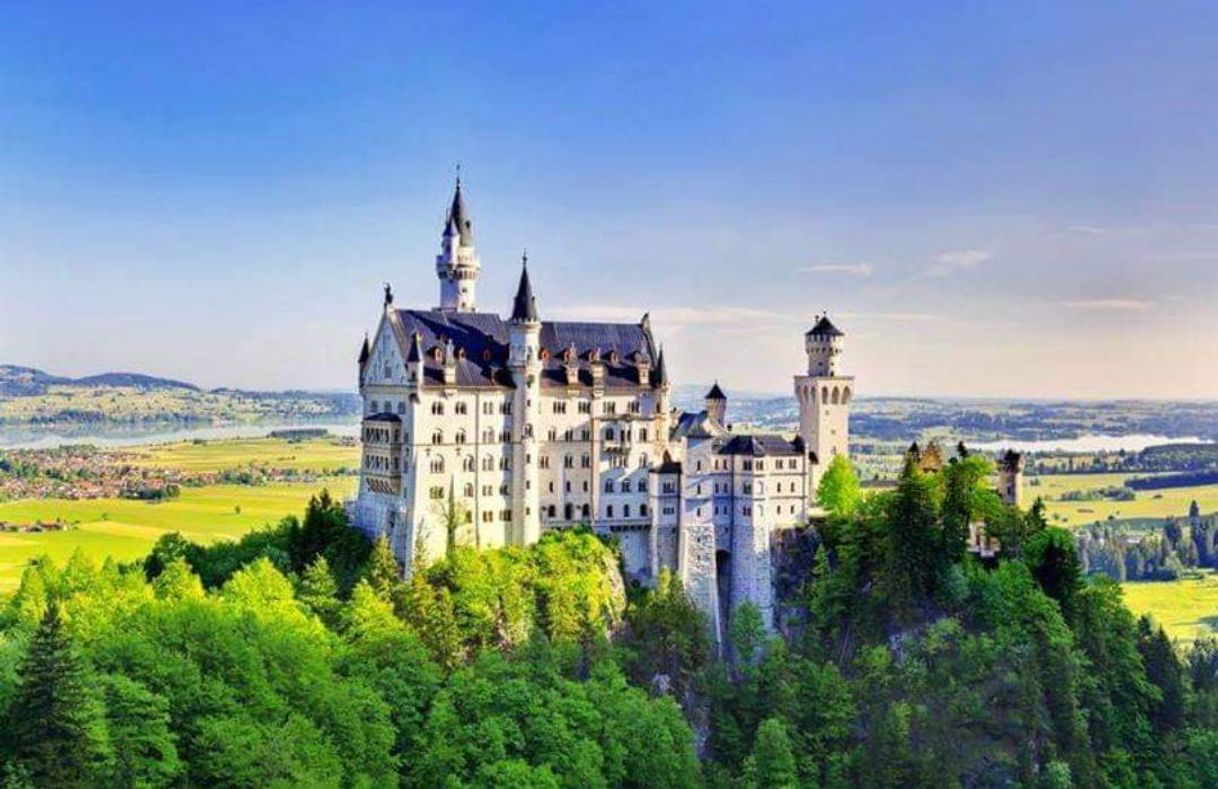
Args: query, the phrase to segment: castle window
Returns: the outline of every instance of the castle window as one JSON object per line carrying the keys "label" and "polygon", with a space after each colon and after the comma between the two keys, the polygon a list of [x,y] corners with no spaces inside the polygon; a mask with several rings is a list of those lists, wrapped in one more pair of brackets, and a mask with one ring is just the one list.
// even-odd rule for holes
{"label": "castle window", "polygon": [[482,511],[482,521],[487,524],[493,520],[493,511]]}
{"label": "castle window", "polygon": [[548,506],[547,514],[550,519],[555,519],[557,515],[557,511],[556,506],[552,504]]}
{"label": "castle window", "polygon": [[629,412],[633,414],[638,414],[641,410],[641,403],[637,399],[630,402],[628,408]]}
{"label": "castle window", "polygon": [[703,461],[699,460],[696,463],[696,470],[698,471],[702,471],[702,462]]}
{"label": "castle window", "polygon": [[482,463],[482,471],[489,471],[493,470],[494,466],[494,459],[488,455],[483,458]]}
{"label": "castle window", "polygon": [[629,518],[631,515],[631,509],[629,504],[625,504],[623,507],[623,518]]}
{"label": "castle window", "polygon": [[483,430],[482,435],[482,443],[492,443],[494,440],[494,431],[489,428]]}
{"label": "castle window", "polygon": [[391,378],[392,372],[391,364],[389,362],[385,362],[383,369],[383,378]]}
{"label": "castle window", "polygon": [[639,442],[648,442],[648,430],[645,428],[641,428],[639,431]]}
{"label": "castle window", "polygon": [[500,470],[506,471],[509,467],[509,463],[508,458],[505,456],[500,458],[499,465]]}
{"label": "castle window", "polygon": [[557,428],[550,428],[548,431],[548,441],[553,442],[557,440]]}
{"label": "castle window", "polygon": [[614,428],[610,427],[605,429],[604,433],[604,437],[606,441],[613,441],[615,438],[615,433]]}
{"label": "castle window", "polygon": [[433,432],[432,439],[432,444],[438,445],[443,443],[443,436],[442,431],[436,430],[438,431]]}
{"label": "castle window", "polygon": [[541,469],[549,469],[550,465],[550,460],[549,456],[544,456],[544,455],[540,458],[539,465]]}
{"label": "castle window", "polygon": [[494,412],[494,404],[489,401],[484,401],[482,405],[482,411],[483,415],[492,415]]}
{"label": "castle window", "polygon": [[511,401],[505,401],[501,406],[501,413],[505,415],[510,415],[512,412],[512,406]]}
{"label": "castle window", "polygon": [[604,492],[609,493],[614,493],[614,483],[612,479],[606,479],[604,485]]}
{"label": "castle window", "polygon": [[464,430],[458,430],[455,437],[455,442],[458,444],[466,444],[466,435]]}
{"label": "castle window", "polygon": [[621,492],[626,493],[631,492],[631,483],[629,479],[624,479],[621,484]]}
{"label": "castle window", "polygon": [[475,471],[475,458],[472,456],[468,456],[463,459],[463,470],[467,472],[471,472]]}
{"label": "castle window", "polygon": [[674,491],[674,483],[670,481],[665,481],[662,486],[663,493],[668,494],[672,494]]}
{"label": "castle window", "polygon": [[431,408],[431,413],[434,415],[444,415],[444,407],[443,403],[438,401],[432,403]]}
{"label": "castle window", "polygon": [[564,520],[571,520],[574,516],[574,506],[570,503],[566,503],[564,506]]}
{"label": "castle window", "polygon": [[640,516],[644,517],[648,517],[648,508],[647,504],[640,504]]}
{"label": "castle window", "polygon": [[370,402],[369,413],[374,414],[378,412],[378,401],[374,400]]}
{"label": "castle window", "polygon": [[638,481],[637,487],[637,491],[641,493],[647,493],[647,482],[646,477]]}
{"label": "castle window", "polygon": [[569,428],[564,431],[563,440],[569,442],[573,440],[573,430]]}
{"label": "castle window", "polygon": [[502,483],[499,489],[500,495],[509,495],[509,485],[506,483]]}
{"label": "castle window", "polygon": [[570,455],[566,455],[564,458],[564,468],[569,469],[574,468],[574,456]]}
{"label": "castle window", "polygon": [[431,499],[436,500],[442,499],[444,496],[444,488],[441,486],[432,486],[429,490],[429,495]]}
{"label": "castle window", "polygon": [[442,473],[444,470],[444,463],[443,458],[435,458],[431,460],[430,469],[432,473]]}
{"label": "castle window", "polygon": [[603,413],[608,414],[616,414],[616,402],[612,401],[605,401],[603,405]]}
{"label": "castle window", "polygon": [[578,412],[582,414],[591,414],[591,401],[580,401],[578,404]]}
{"label": "castle window", "polygon": [[504,429],[500,433],[500,443],[509,443],[511,440],[510,430]]}
{"label": "castle window", "polygon": [[397,404],[397,412],[400,416],[405,414],[405,402],[400,400]]}
{"label": "castle window", "polygon": [[581,511],[583,519],[588,519],[590,516],[590,506],[586,503],[582,505]]}
{"label": "castle window", "polygon": [[588,454],[584,454],[581,458],[581,468],[590,468],[591,464],[591,459]]}
{"label": "castle window", "polygon": [[614,508],[612,504],[608,504],[606,507],[606,518],[611,520],[614,516]]}
{"label": "castle window", "polygon": [[554,414],[567,414],[567,403],[562,401],[555,401],[552,408]]}
{"label": "castle window", "polygon": [[492,496],[494,489],[493,485],[483,485],[481,491],[483,496]]}
{"label": "castle window", "polygon": [[467,410],[467,404],[464,402],[458,402],[455,406],[455,413],[459,415],[466,415],[468,411]]}
{"label": "castle window", "polygon": [[466,483],[464,487],[464,496],[467,498],[472,498],[475,494],[475,489],[473,483]]}

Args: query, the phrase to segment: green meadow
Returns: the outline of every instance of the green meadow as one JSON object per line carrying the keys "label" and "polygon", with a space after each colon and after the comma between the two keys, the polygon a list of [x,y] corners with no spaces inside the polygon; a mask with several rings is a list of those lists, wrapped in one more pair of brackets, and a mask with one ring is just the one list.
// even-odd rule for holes
{"label": "green meadow", "polygon": [[1126,603],[1135,614],[1150,614],[1154,620],[1163,626],[1171,637],[1182,642],[1190,642],[1201,636],[1218,636],[1218,574],[1209,573],[1198,577],[1184,578],[1169,582],[1149,582],[1127,583],[1122,585]]}
{"label": "green meadow", "polygon": [[183,442],[130,448],[124,451],[136,456],[129,461],[136,465],[201,472],[240,468],[252,465],[323,473],[358,468],[360,448],[355,443],[323,438],[292,442],[274,439],[241,439],[200,442]]}
{"label": "green meadow", "polygon": [[1062,501],[1060,496],[1070,491],[1085,491],[1120,485],[1132,475],[1119,473],[1047,475],[1030,478],[1025,494],[1029,503],[1039,496],[1045,500],[1047,514],[1053,524],[1067,527],[1085,525],[1109,519],[1156,518],[1187,515],[1192,500],[1198,501],[1203,513],[1218,512],[1218,485],[1210,485],[1137,491],[1133,501],[1100,500],[1092,501]]}
{"label": "green meadow", "polygon": [[307,484],[274,484],[262,486],[222,485],[182,489],[181,497],[156,504],[126,499],[68,500],[28,500],[0,503],[0,521],[28,522],[61,520],[74,526],[67,531],[35,533],[0,533],[0,592],[15,588],[28,561],[44,554],[63,562],[79,548],[100,562],[108,555],[122,561],[143,557],[162,534],[178,531],[191,540],[204,543],[235,538],[291,514],[301,514],[310,496],[326,486],[338,499],[354,493],[356,477],[343,477]]}

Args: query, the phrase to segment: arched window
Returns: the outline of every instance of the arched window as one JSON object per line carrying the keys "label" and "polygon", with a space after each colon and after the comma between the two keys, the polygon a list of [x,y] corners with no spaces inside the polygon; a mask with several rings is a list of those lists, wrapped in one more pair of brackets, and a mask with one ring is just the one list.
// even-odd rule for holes
{"label": "arched window", "polygon": [[437,445],[443,443],[443,434],[441,430],[436,430],[432,435],[432,443]]}
{"label": "arched window", "polygon": [[821,403],[828,403],[829,399],[829,390],[827,386],[823,386],[821,392]]}
{"label": "arched window", "polygon": [[467,472],[471,472],[475,471],[475,458],[472,456],[468,456],[463,459],[463,470]]}
{"label": "arched window", "polygon": [[455,413],[459,415],[467,415],[467,404],[464,402],[458,402],[455,406]]}
{"label": "arched window", "polygon": [[626,493],[631,492],[631,483],[629,479],[624,479],[621,484],[621,492]]}
{"label": "arched window", "polygon": [[432,403],[431,408],[431,413],[434,415],[444,415],[444,407],[443,403],[438,401]]}
{"label": "arched window", "polygon": [[643,517],[647,517],[649,513],[648,512],[648,504],[640,504],[640,515]]}
{"label": "arched window", "polygon": [[467,498],[472,498],[474,495],[474,487],[473,483],[466,483],[464,487],[464,496]]}
{"label": "arched window", "polygon": [[604,483],[604,492],[610,494],[615,492],[614,487],[614,483],[612,479],[606,479]]}
{"label": "arched window", "polygon": [[583,504],[581,510],[583,519],[588,519],[590,516],[590,507],[587,503]]}
{"label": "arched window", "polygon": [[629,518],[631,514],[631,509],[629,504],[625,504],[623,507],[623,518]]}
{"label": "arched window", "polygon": [[458,430],[455,437],[455,442],[458,444],[466,444],[466,434],[464,430]]}
{"label": "arched window", "polygon": [[488,455],[483,458],[482,463],[482,471],[492,471],[494,468],[494,461],[492,456]]}
{"label": "arched window", "polygon": [[564,519],[569,520],[573,519],[574,515],[574,509],[573,504],[567,502],[564,506]]}
{"label": "arched window", "polygon": [[611,520],[614,516],[614,508],[612,504],[606,505],[606,518]]}
{"label": "arched window", "polygon": [[831,396],[831,404],[839,404],[840,400],[840,392],[839,388],[835,386],[832,391]]}
{"label": "arched window", "polygon": [[494,443],[494,433],[493,429],[488,428],[483,430],[482,435],[482,443]]}
{"label": "arched window", "polygon": [[551,519],[555,519],[557,510],[555,505],[549,505],[548,510],[548,517]]}
{"label": "arched window", "polygon": [[433,458],[430,463],[430,470],[434,473],[442,473],[444,470],[444,462],[443,458]]}

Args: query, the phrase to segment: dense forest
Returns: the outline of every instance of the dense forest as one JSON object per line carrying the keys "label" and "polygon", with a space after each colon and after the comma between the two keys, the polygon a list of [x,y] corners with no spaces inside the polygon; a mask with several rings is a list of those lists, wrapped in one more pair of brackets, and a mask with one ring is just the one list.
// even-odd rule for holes
{"label": "dense forest", "polygon": [[1201,516],[1198,504],[1194,500],[1187,519],[1167,518],[1160,529],[1153,531],[1134,530],[1120,523],[1095,524],[1077,529],[1075,535],[1079,556],[1085,573],[1102,573],[1118,581],[1168,581],[1180,578],[1188,572],[1204,568],[1218,569],[1218,516]]}
{"label": "dense forest", "polygon": [[[815,557],[798,592],[785,602],[781,636],[771,633],[754,608],[733,611],[724,650],[712,643],[706,623],[674,577],[664,574],[654,590],[624,587],[613,545],[586,530],[549,533],[534,547],[476,551],[450,540],[447,555],[417,566],[403,582],[386,542],[370,544],[347,526],[341,508],[322,493],[303,514],[236,542],[203,547],[171,534],[138,564],[94,563],[80,554],[61,567],[46,559],[29,568],[0,620],[0,780],[6,786],[745,786],[1218,786],[1218,642],[1203,642],[1181,653],[1153,623],[1130,615],[1114,582],[1085,578],[1072,535],[1046,525],[1037,508],[1025,513],[1003,505],[989,489],[987,461],[964,455],[932,475],[907,465],[893,491],[864,496],[845,460],[833,464],[819,492],[832,515],[817,528]],[[983,566],[965,550],[970,524],[981,521],[1003,543],[1002,559]]]}

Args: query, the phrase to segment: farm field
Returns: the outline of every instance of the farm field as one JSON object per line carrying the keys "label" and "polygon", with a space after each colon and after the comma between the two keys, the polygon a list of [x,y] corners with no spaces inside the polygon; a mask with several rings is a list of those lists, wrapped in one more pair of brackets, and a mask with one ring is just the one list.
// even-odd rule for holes
{"label": "farm field", "polygon": [[357,444],[332,438],[323,438],[293,442],[277,439],[241,439],[199,442],[184,442],[130,448],[124,451],[136,455],[130,462],[135,465],[200,472],[240,468],[254,465],[301,471],[334,472],[346,469],[357,470],[359,462],[359,448]]}
{"label": "farm field", "polygon": [[1190,642],[1201,636],[1211,635],[1218,636],[1218,574],[1210,573],[1198,579],[1189,578],[1168,582],[1139,582],[1122,584],[1126,604],[1135,615],[1150,614],[1155,621],[1162,625],[1171,637],[1182,642]]}
{"label": "farm field", "polygon": [[1047,514],[1054,525],[1077,526],[1107,520],[1110,515],[1118,519],[1139,518],[1157,518],[1186,515],[1192,500],[1198,501],[1203,513],[1218,512],[1218,485],[1209,485],[1136,491],[1136,498],[1131,501],[1098,500],[1094,501],[1063,501],[1059,498],[1068,491],[1084,491],[1120,485],[1131,475],[1120,473],[1047,475],[1029,478],[1025,493],[1028,503],[1041,496],[1045,501]]}
{"label": "farm field", "polygon": [[78,547],[100,563],[107,555],[119,560],[131,560],[146,554],[160,535],[177,530],[190,540],[207,543],[223,539],[232,539],[291,514],[302,514],[309,497],[326,486],[337,499],[354,493],[356,477],[338,477],[316,483],[255,486],[222,485],[183,489],[179,498],[157,504],[125,499],[67,500],[60,499],[28,500],[0,503],[0,520],[22,522],[62,520],[77,527],[66,531],[35,533],[0,533],[0,594],[15,588],[28,561],[46,553],[57,561],[66,561]]}

